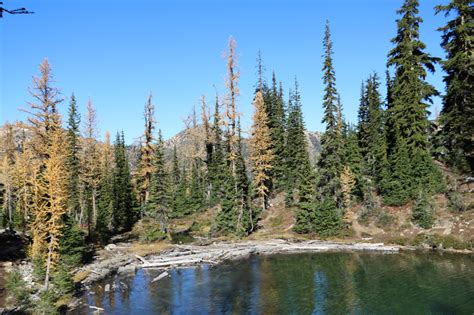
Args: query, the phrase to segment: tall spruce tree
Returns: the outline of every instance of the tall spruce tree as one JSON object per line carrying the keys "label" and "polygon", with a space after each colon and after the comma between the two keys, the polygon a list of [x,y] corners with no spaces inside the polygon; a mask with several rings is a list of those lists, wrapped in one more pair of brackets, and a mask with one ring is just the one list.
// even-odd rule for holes
{"label": "tall spruce tree", "polygon": [[222,137],[221,122],[219,110],[219,101],[216,95],[215,108],[213,118],[212,133],[213,145],[212,158],[209,164],[208,169],[209,176],[211,183],[211,203],[218,203],[222,196],[223,184],[226,179],[226,175],[229,175],[224,171],[227,167],[224,150],[222,143]]}
{"label": "tall spruce tree", "polygon": [[285,187],[285,127],[286,119],[285,106],[283,98],[282,91],[278,88],[275,74],[273,71],[272,78],[272,86],[268,93],[269,97],[265,101],[270,105],[267,105],[268,125],[270,130],[271,140],[271,148],[274,153],[275,158],[273,162],[272,173],[273,185],[273,189],[280,190]]}
{"label": "tall spruce tree", "polygon": [[145,122],[144,126],[143,141],[140,152],[140,158],[137,173],[137,186],[142,215],[144,214],[149,198],[151,187],[151,178],[154,171],[153,157],[155,148],[153,143],[154,141],[153,133],[155,128],[155,120],[154,113],[155,109],[152,98],[151,92],[144,107],[144,112],[143,116]]}
{"label": "tall spruce tree", "polygon": [[158,137],[158,141],[156,145],[153,159],[154,171],[152,174],[149,200],[147,207],[146,215],[155,218],[159,221],[161,231],[166,233],[167,227],[167,222],[169,215],[169,176],[165,168],[164,147],[161,131],[160,129]]}
{"label": "tall spruce tree", "polygon": [[301,102],[298,87],[298,83],[295,79],[295,84],[294,91],[290,91],[290,98],[288,104],[288,115],[286,129],[286,143],[285,147],[286,171],[287,182],[286,189],[286,203],[290,205],[302,198],[300,190],[302,186],[309,182],[314,181],[314,173],[309,158],[307,141],[301,106]]}
{"label": "tall spruce tree", "polygon": [[68,113],[67,130],[67,139],[68,153],[66,162],[68,173],[68,198],[67,202],[68,206],[68,214],[76,219],[80,212],[80,170],[81,166],[80,159],[80,132],[79,128],[80,124],[80,114],[79,114],[74,93],[71,96]]}
{"label": "tall spruce tree", "polygon": [[[344,204],[345,208],[349,205],[348,201],[353,196],[359,200],[363,199],[365,185],[365,181],[363,175],[363,156],[361,152],[361,148],[359,145],[359,140],[358,133],[352,125],[348,124],[344,124],[344,130],[343,134],[344,138],[343,155],[343,162],[344,166],[343,171],[340,176],[341,180],[341,185],[343,193]],[[352,180],[354,184],[348,185],[348,180]],[[352,187],[348,190],[348,186]]]}
{"label": "tall spruce tree", "polygon": [[472,174],[474,170],[474,142],[473,138],[474,132],[474,60],[473,56],[474,50],[473,36],[474,22],[474,2],[470,0],[452,0],[446,5],[436,6],[436,13],[444,12],[447,17],[454,12],[452,19],[444,26],[439,29],[443,33],[441,45],[446,52],[446,60],[441,63],[446,73],[444,80],[446,87],[446,94],[443,98],[443,106],[440,118],[443,143],[447,150],[446,161],[462,172]]}
{"label": "tall spruce tree", "polygon": [[113,223],[113,227],[116,232],[127,231],[131,229],[137,218],[136,211],[134,208],[134,201],[129,164],[126,151],[124,136],[123,131],[121,134],[117,133],[114,146],[115,158],[115,166],[113,176],[113,196],[114,202]]}
{"label": "tall spruce tree", "polygon": [[368,176],[373,180],[376,187],[380,190],[380,185],[386,173],[387,163],[387,148],[384,121],[384,112],[382,107],[383,103],[379,90],[380,83],[377,74],[373,73],[367,80],[364,86],[363,97],[359,110],[359,118],[364,115],[364,119],[359,119],[358,134],[361,154],[364,158],[363,173]]}
{"label": "tall spruce tree", "polygon": [[237,126],[237,131],[238,135],[237,146],[236,169],[236,195],[238,212],[236,226],[237,232],[245,235],[254,230],[255,226],[257,213],[253,211],[249,202],[250,195],[249,197],[250,182],[248,176],[245,162],[242,151],[242,141],[240,119],[238,119]]}
{"label": "tall spruce tree", "polygon": [[329,22],[327,20],[323,44],[325,50],[323,70],[324,93],[323,102],[324,114],[322,122],[326,124],[326,131],[321,137],[321,151],[318,163],[318,175],[319,179],[317,185],[320,200],[327,198],[331,198],[339,205],[341,197],[340,175],[343,167],[342,162],[342,145],[343,137],[342,132],[343,126],[341,125],[342,119],[339,107],[340,102],[338,101],[339,97],[336,87],[336,80],[332,56],[333,52],[330,34]]}
{"label": "tall spruce tree", "polygon": [[[391,91],[393,102],[388,110],[388,118],[391,129],[389,138],[395,139],[394,147],[389,157],[389,164],[394,167],[389,174],[385,191],[385,200],[401,204],[416,195],[416,191],[427,184],[429,192],[439,189],[440,174],[430,157],[428,151],[428,145],[427,130],[429,125],[426,101],[431,101],[431,96],[438,94],[434,87],[425,81],[427,70],[434,72],[434,63],[438,60],[424,52],[425,44],[419,40],[419,24],[423,21],[418,15],[418,0],[406,0],[402,6],[397,12],[401,17],[397,22],[398,29],[397,36],[391,40],[396,45],[389,53],[387,66],[394,66],[395,76]],[[395,174],[394,170],[405,167],[410,174],[408,178],[409,183],[393,183],[403,178],[402,174]],[[408,164],[404,166],[400,165],[396,168],[394,165],[405,159],[396,154],[404,154],[408,152]],[[394,200],[394,196],[406,196],[406,200]],[[394,190],[394,189],[411,189],[404,192]],[[406,146],[406,148],[400,148],[396,146]]]}

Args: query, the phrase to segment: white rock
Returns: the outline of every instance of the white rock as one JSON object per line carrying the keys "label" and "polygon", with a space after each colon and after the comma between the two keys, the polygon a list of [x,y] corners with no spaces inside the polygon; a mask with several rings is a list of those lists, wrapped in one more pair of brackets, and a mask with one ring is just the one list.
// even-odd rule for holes
{"label": "white rock", "polygon": [[109,251],[114,250],[118,247],[114,244],[109,244],[105,246],[105,250]]}

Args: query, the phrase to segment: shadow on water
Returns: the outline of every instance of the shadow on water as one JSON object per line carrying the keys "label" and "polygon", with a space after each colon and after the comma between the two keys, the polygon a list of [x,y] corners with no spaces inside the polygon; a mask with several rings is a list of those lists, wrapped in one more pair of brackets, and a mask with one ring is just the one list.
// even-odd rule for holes
{"label": "shadow on water", "polygon": [[[236,261],[212,267],[207,265],[190,268],[169,270],[169,276],[155,282],[151,281],[162,271],[154,270],[140,270],[135,274],[124,277],[114,277],[90,288],[95,294],[85,294],[83,302],[104,308],[106,314],[219,314],[223,313],[244,314],[449,314],[473,314],[474,307],[474,261],[472,256],[463,255],[428,253],[407,253],[391,254],[346,252],[342,253],[293,254],[265,256],[253,256],[246,260]],[[91,310],[84,308],[74,314],[92,314]],[[107,292],[103,289],[107,286],[111,289]]]}

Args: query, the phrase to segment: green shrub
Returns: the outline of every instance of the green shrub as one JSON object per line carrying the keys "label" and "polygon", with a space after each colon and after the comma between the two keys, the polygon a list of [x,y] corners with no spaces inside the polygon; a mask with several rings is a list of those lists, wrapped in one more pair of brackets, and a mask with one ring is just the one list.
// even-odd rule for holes
{"label": "green shrub", "polygon": [[144,224],[143,228],[140,232],[139,236],[139,240],[143,242],[152,242],[165,239],[168,235],[160,229],[159,224],[154,224],[153,222],[149,222],[149,223]]}
{"label": "green shrub", "polygon": [[451,211],[456,212],[463,212],[467,210],[468,210],[468,206],[464,201],[461,193],[454,191],[447,193],[448,203],[448,207]]}
{"label": "green shrub", "polygon": [[21,274],[16,271],[12,271],[7,274],[5,286],[8,296],[14,300],[14,304],[23,305],[28,304],[29,300],[29,293],[27,288],[26,283],[23,279]]}
{"label": "green shrub", "polygon": [[375,224],[378,228],[386,228],[394,224],[395,222],[395,217],[385,211],[381,210],[377,213],[376,217]]}
{"label": "green shrub", "polygon": [[451,235],[427,234],[418,234],[412,242],[412,245],[417,246],[426,245],[430,247],[435,248],[453,249],[460,250],[468,249],[472,250],[474,247],[474,240],[463,241]]}
{"label": "green shrub", "polygon": [[54,288],[56,292],[57,292],[59,296],[62,296],[66,294],[71,293],[74,291],[74,284],[72,278],[73,277],[69,274],[70,269],[65,263],[61,262],[57,267],[53,275],[52,282],[54,284]]}
{"label": "green shrub", "polygon": [[324,201],[317,203],[315,208],[313,229],[319,236],[324,237],[334,236],[339,234],[341,230],[342,226],[342,218],[340,209],[337,208],[335,201],[327,197]]}
{"label": "green shrub", "polygon": [[56,306],[56,302],[58,298],[57,294],[52,290],[47,290],[49,291],[42,291],[39,296],[39,300],[35,303],[33,308],[34,312],[32,313],[37,314],[59,314],[58,310]]}
{"label": "green shrub", "polygon": [[428,195],[425,193],[421,192],[415,202],[412,209],[412,219],[416,224],[425,229],[431,228],[434,222],[434,210],[433,206],[430,202]]}

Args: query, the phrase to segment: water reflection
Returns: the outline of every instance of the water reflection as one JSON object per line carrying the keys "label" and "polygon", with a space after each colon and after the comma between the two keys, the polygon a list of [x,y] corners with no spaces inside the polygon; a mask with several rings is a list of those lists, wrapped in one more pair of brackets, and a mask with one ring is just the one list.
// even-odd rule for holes
{"label": "water reflection", "polygon": [[[117,277],[97,285],[91,290],[95,293],[84,298],[87,303],[105,308],[107,314],[314,314],[472,314],[474,310],[474,262],[471,256],[410,253],[390,254],[348,253],[320,253],[267,256],[256,256],[249,259],[214,267],[206,265],[194,268],[176,269],[169,271],[170,276],[153,283],[152,279],[160,272],[153,270],[141,270],[129,277]],[[112,285],[116,289],[104,293],[105,284]],[[80,315],[92,312],[86,308],[75,312]]]}

